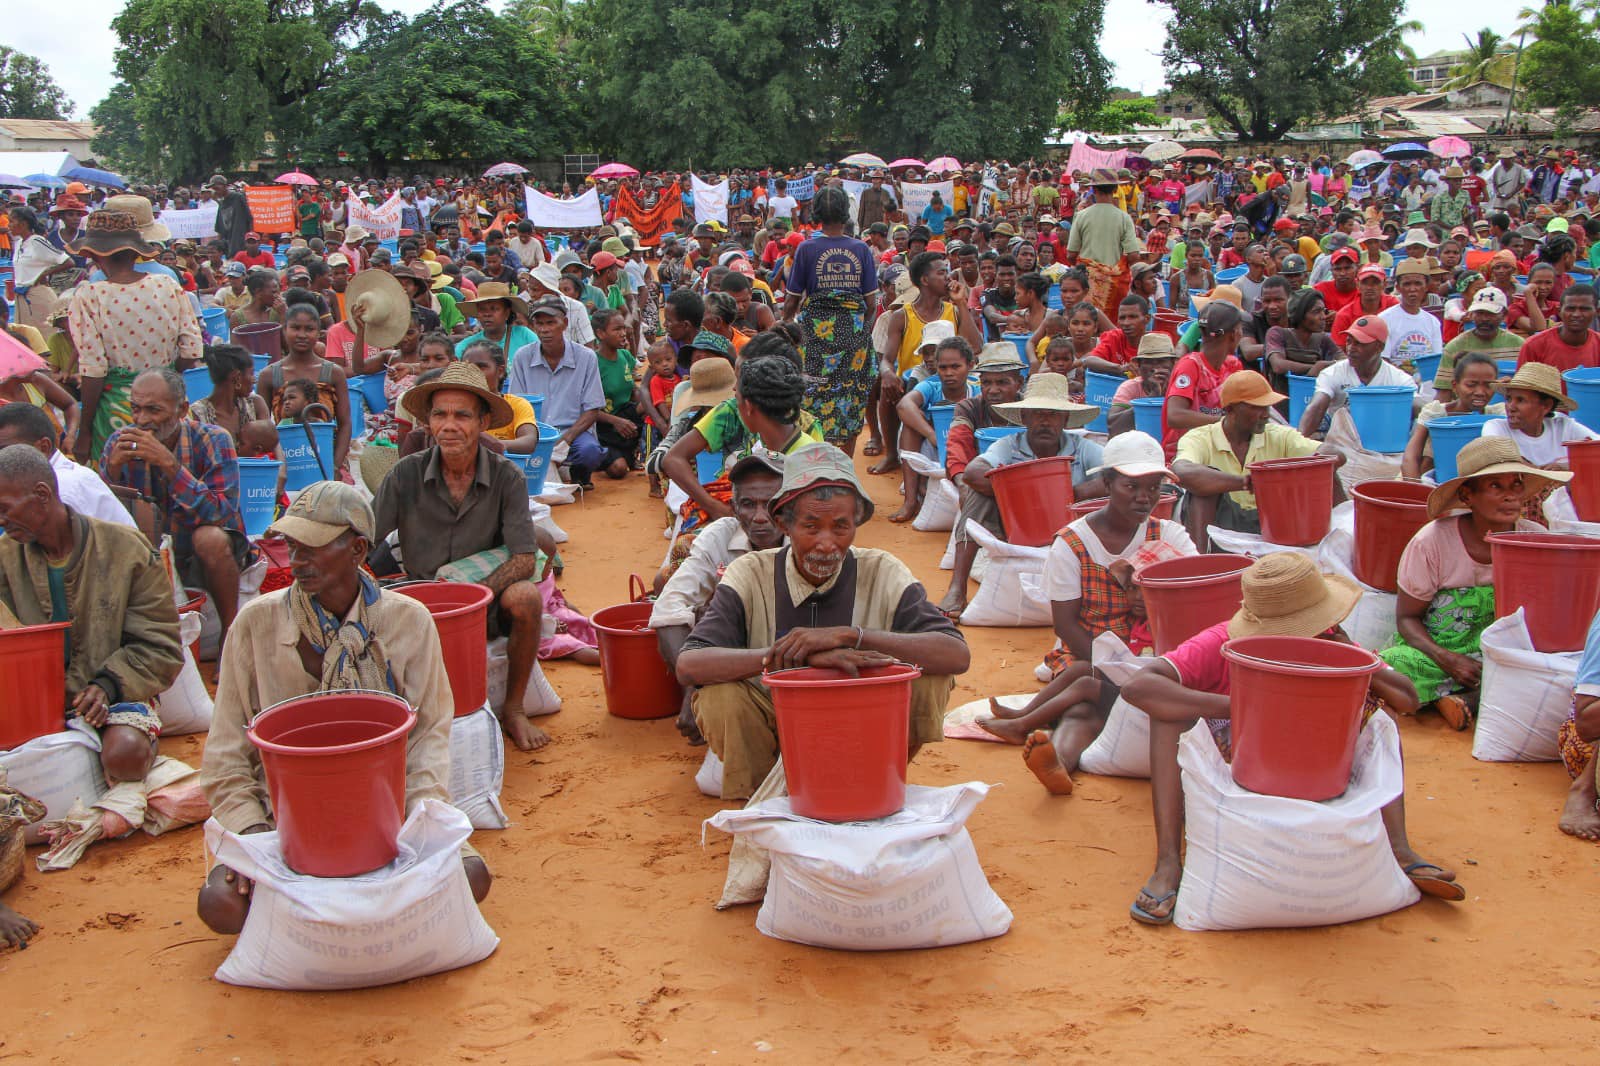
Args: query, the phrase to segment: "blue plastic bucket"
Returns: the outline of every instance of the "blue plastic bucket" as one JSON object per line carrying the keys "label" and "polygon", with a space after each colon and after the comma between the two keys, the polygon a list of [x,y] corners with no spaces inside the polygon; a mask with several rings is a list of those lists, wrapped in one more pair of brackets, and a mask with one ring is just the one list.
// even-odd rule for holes
{"label": "blue plastic bucket", "polygon": [[696,453],[696,463],[697,477],[702,485],[708,484],[716,480],[722,473],[724,466],[724,455],[720,452],[705,450]]}
{"label": "blue plastic bucket", "polygon": [[1026,365],[1031,365],[1028,350],[1028,341],[1031,335],[1027,333],[1003,333],[1002,338],[1005,342],[1010,343],[1016,348],[1020,360]]}
{"label": "blue plastic bucket", "polygon": [[1562,375],[1569,398],[1576,402],[1578,406],[1572,417],[1592,430],[1600,431],[1600,368],[1577,368],[1566,372]]}
{"label": "blue plastic bucket", "polygon": [[228,322],[228,312],[226,308],[218,307],[202,309],[202,316],[203,327],[206,333],[210,335],[215,343],[223,343],[228,341],[230,337],[230,330]]}
{"label": "blue plastic bucket", "polygon": [[1051,286],[1047,293],[1046,300],[1048,310],[1054,311],[1058,312],[1064,310],[1059,284]]}
{"label": "blue plastic bucket", "polygon": [[245,532],[250,538],[264,535],[275,514],[277,481],[283,464],[276,459],[264,458],[238,458],[240,509]]}
{"label": "blue plastic bucket", "polygon": [[1389,454],[1403,452],[1409,438],[1412,419],[1412,406],[1415,394],[1411,387],[1398,386],[1357,386],[1347,390],[1350,413],[1364,448],[1370,451]]}
{"label": "blue plastic bucket", "polygon": [[976,430],[975,434],[978,448],[980,454],[1002,438],[1021,432],[1023,427],[1019,425],[987,428]]}
{"label": "blue plastic bucket", "polygon": [[[335,422],[298,423],[290,421],[279,424],[279,437],[286,464],[285,490],[289,492],[297,492],[320,480],[331,480],[337,477],[334,455]],[[307,437],[308,428],[317,445],[315,453]],[[322,458],[319,466],[318,452]]]}
{"label": "blue plastic bucket", "polygon": [[518,396],[526,401],[533,407],[536,421],[542,425],[544,420],[543,413],[543,408],[544,396],[541,394],[511,394]]}
{"label": "blue plastic bucket", "polygon": [[1301,420],[1315,392],[1316,377],[1303,374],[1289,374],[1287,377],[1289,398],[1288,419],[1290,426],[1298,430]]}
{"label": "blue plastic bucket", "polygon": [[258,378],[263,373],[271,363],[271,356],[266,354],[252,353],[252,359],[254,366],[254,371]]}
{"label": "blue plastic bucket", "polygon": [[1086,403],[1100,407],[1100,413],[1085,427],[1089,433],[1108,433],[1106,412],[1110,409],[1116,391],[1128,378],[1121,376],[1104,374],[1085,370],[1085,385]]}
{"label": "blue plastic bucket", "polygon": [[192,403],[211,395],[214,386],[210,376],[210,369],[203,365],[182,371],[182,375],[184,382],[187,402]]}
{"label": "blue plastic bucket", "polygon": [[1134,428],[1160,441],[1162,437],[1162,416],[1165,396],[1156,397],[1138,397],[1131,401],[1134,414]]}
{"label": "blue plastic bucket", "polygon": [[1508,379],[1514,375],[1518,366],[1518,361],[1515,357],[1510,359],[1497,359],[1496,364],[1500,377]]}
{"label": "blue plastic bucket", "polygon": [[1431,385],[1436,377],[1438,369],[1444,353],[1440,352],[1417,357],[1413,360],[1419,382],[1423,385]]}
{"label": "blue plastic bucket", "polygon": [[539,442],[532,452],[520,457],[527,482],[527,492],[530,497],[542,495],[544,489],[553,452],[561,435],[555,428],[540,425],[539,430]]}
{"label": "blue plastic bucket", "polygon": [[1489,415],[1468,415],[1438,417],[1426,425],[1431,439],[1434,462],[1434,474],[1436,482],[1441,483],[1457,476],[1457,454],[1465,444],[1481,436],[1483,428],[1491,419]]}
{"label": "blue plastic bucket", "polygon": [[352,392],[359,391],[368,411],[376,413],[388,410],[389,404],[384,391],[386,376],[383,372],[364,375],[359,375],[349,378],[347,383]]}
{"label": "blue plastic bucket", "polygon": [[1235,266],[1216,270],[1213,275],[1217,284],[1229,284],[1244,276],[1248,271],[1248,266]]}
{"label": "blue plastic bucket", "polygon": [[929,419],[933,426],[937,443],[939,464],[943,466],[946,461],[948,436],[952,422],[955,404],[938,404],[928,407],[928,413]]}

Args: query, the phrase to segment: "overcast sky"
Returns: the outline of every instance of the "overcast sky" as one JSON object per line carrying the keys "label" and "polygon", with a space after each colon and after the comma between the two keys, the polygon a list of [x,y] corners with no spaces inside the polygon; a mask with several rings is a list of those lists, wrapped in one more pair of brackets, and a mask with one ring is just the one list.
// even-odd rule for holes
{"label": "overcast sky", "polygon": [[[6,23],[6,45],[42,58],[74,103],[75,117],[86,118],[90,108],[107,94],[114,80],[110,72],[116,40],[109,23],[123,5],[122,0],[81,0],[67,4],[32,4]],[[1116,66],[1116,83],[1134,89],[1152,93],[1164,84],[1159,57],[1165,9],[1139,0],[1111,0],[1107,5],[1102,48]],[[1407,17],[1421,21],[1427,29],[1409,40],[1418,54],[1463,47],[1458,0],[1409,0]],[[1510,5],[1470,16],[1466,30],[1474,33],[1484,21],[1499,32],[1509,33],[1515,21]],[[379,0],[384,7],[413,15],[431,5],[431,0]],[[504,4],[492,0],[496,9]]]}

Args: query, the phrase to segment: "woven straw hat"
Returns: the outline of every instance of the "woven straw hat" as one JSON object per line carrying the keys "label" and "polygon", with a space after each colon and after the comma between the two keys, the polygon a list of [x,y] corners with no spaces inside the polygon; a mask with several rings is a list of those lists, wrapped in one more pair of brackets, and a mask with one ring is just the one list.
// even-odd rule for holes
{"label": "woven straw hat", "polygon": [[1556,368],[1547,364],[1530,362],[1519,367],[1511,378],[1503,383],[1503,388],[1514,388],[1537,392],[1556,400],[1556,411],[1569,412],[1578,409],[1578,404],[1567,396],[1563,389],[1560,373]]}
{"label": "woven straw hat", "polygon": [[1360,586],[1352,580],[1338,575],[1323,574],[1309,556],[1296,552],[1279,552],[1264,556],[1244,571],[1241,577],[1243,604],[1227,625],[1230,638],[1262,635],[1315,637],[1340,623],[1353,609],[1362,594]]}
{"label": "woven straw hat", "polygon": [[457,360],[447,366],[437,378],[413,387],[405,393],[402,403],[420,426],[428,422],[431,395],[438,391],[464,391],[472,393],[484,401],[489,408],[489,429],[498,429],[510,424],[514,417],[511,409],[502,396],[490,390],[482,373],[476,366]]}
{"label": "woven straw hat", "polygon": [[1100,411],[1099,406],[1074,402],[1071,398],[1069,380],[1063,375],[1052,373],[1035,374],[1030,380],[1025,396],[1020,400],[994,405],[996,411],[1013,424],[1023,424],[1022,414],[1026,411],[1061,411],[1067,414],[1067,429],[1079,428],[1093,421]]}
{"label": "woven straw hat", "polygon": [[1537,490],[1546,485],[1568,482],[1574,475],[1570,472],[1541,470],[1527,463],[1510,438],[1494,436],[1475,439],[1462,446],[1457,455],[1458,476],[1441,484],[1430,493],[1427,507],[1429,518],[1435,518],[1452,511],[1466,509],[1458,497],[1459,488],[1472,478],[1505,473],[1519,474],[1531,484],[1530,489]]}

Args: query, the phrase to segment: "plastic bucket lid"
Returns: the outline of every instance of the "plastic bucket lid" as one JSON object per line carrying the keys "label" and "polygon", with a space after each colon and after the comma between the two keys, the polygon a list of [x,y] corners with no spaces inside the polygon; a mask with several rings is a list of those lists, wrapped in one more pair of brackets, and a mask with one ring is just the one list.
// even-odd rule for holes
{"label": "plastic bucket lid", "polygon": [[14,748],[38,737],[62,731],[65,725],[65,640],[70,621],[35,625],[0,631],[0,674],[5,680],[7,695],[0,703],[0,751]]}
{"label": "plastic bucket lid", "polygon": [[1166,401],[1164,396],[1134,398],[1131,402],[1134,415],[1134,428],[1152,437],[1158,441],[1162,440],[1162,413]]}
{"label": "plastic bucket lid", "polygon": [[1350,387],[1347,391],[1350,414],[1365,450],[1390,454],[1404,451],[1410,435],[1414,390],[1407,386],[1369,386]]}
{"label": "plastic bucket lid", "polygon": [[1153,635],[1156,654],[1164,654],[1209,627],[1228,620],[1236,613],[1242,600],[1241,574],[1254,562],[1251,558],[1228,554],[1205,554],[1163,561],[1146,567],[1134,578],[1142,590]]}
{"label": "plastic bucket lid", "polygon": [[1258,793],[1319,802],[1340,796],[1348,785],[1370,679],[1384,665],[1381,659],[1365,649],[1334,641],[1300,637],[1258,636],[1229,640],[1221,651],[1229,666],[1233,778],[1237,784]]}
{"label": "plastic bucket lid", "polygon": [[899,663],[863,670],[860,677],[849,677],[841,671],[808,667],[767,673],[761,678],[772,694],[792,811],[803,817],[832,822],[864,821],[892,815],[904,807],[911,691],[922,670],[910,664]]}
{"label": "plastic bucket lid", "polygon": [[674,673],[661,656],[655,632],[647,626],[654,604],[645,602],[620,604],[597,611],[590,620],[597,633],[607,708],[611,715],[629,719],[654,719],[676,715],[681,707],[683,692]]}
{"label": "plastic bucket lid", "polygon": [[1580,521],[1600,522],[1600,439],[1567,442],[1568,465],[1574,476],[1566,486]]}
{"label": "plastic bucket lid", "polygon": [[348,877],[368,872],[392,862],[398,853],[397,838],[404,814],[407,739],[417,716],[405,701],[392,693],[356,690],[312,693],[279,703],[259,714],[247,729],[247,736],[259,750],[284,861],[299,874],[322,877]]}
{"label": "plastic bucket lid", "polygon": [[527,494],[531,497],[542,495],[547,481],[549,466],[555,448],[560,439],[560,432],[552,427],[542,425],[538,426],[539,442],[532,452],[520,457],[527,484]]}
{"label": "plastic bucket lid", "polygon": [[487,698],[487,613],[494,599],[493,591],[482,585],[460,582],[430,581],[395,586],[394,591],[420,601],[428,608],[439,636],[441,652],[450,682],[456,717],[473,713],[485,705]]}
{"label": "plastic bucket lid", "polygon": [[1308,457],[1261,461],[1250,464],[1249,471],[1260,518],[1262,538],[1271,543],[1289,546],[1308,546],[1318,543],[1327,533],[1331,524],[1334,471],[1338,461],[1334,456],[1314,455]]}
{"label": "plastic bucket lid", "polygon": [[1437,418],[1426,424],[1432,447],[1435,481],[1440,484],[1457,476],[1456,460],[1460,449],[1468,442],[1481,436],[1483,427],[1491,420],[1491,416],[1467,414]]}
{"label": "plastic bucket lid", "polygon": [[1491,548],[1496,617],[1506,617],[1521,607],[1534,648],[1545,653],[1579,651],[1585,648],[1587,632],[1600,609],[1600,539],[1556,532],[1519,532],[1493,533],[1487,538]]}
{"label": "plastic bucket lid", "polygon": [[1428,523],[1427,504],[1431,486],[1419,483],[1389,480],[1374,480],[1360,483],[1351,492],[1354,514],[1354,541],[1351,566],[1356,578],[1369,587],[1387,592],[1396,592],[1399,560],[1404,550],[1418,530]]}
{"label": "plastic bucket lid", "polygon": [[1600,431],[1600,368],[1584,367],[1567,371],[1562,374],[1568,396],[1579,404],[1572,416],[1591,430]]}
{"label": "plastic bucket lid", "polygon": [[[289,492],[297,492],[318,481],[334,479],[337,475],[334,452],[335,422],[286,422],[279,425],[280,445],[284,453],[286,468],[285,490]],[[315,440],[315,450],[309,436]]]}
{"label": "plastic bucket lid", "polygon": [[241,515],[246,535],[252,537],[263,536],[273,520],[276,504],[277,480],[284,464],[273,458],[240,458],[238,462],[239,474],[239,499]]}
{"label": "plastic bucket lid", "polygon": [[1026,546],[1044,546],[1052,541],[1057,531],[1070,522],[1073,499],[1071,459],[1065,456],[1055,456],[995,468],[989,476],[1008,543]]}

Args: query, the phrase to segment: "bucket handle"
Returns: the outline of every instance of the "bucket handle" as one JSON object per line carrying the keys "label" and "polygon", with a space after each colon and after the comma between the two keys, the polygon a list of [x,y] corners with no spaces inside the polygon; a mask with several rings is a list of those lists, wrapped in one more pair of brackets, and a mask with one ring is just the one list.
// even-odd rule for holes
{"label": "bucket handle", "polygon": [[311,424],[307,416],[313,411],[321,411],[332,422],[333,416],[326,406],[320,403],[312,403],[302,410],[297,419],[298,426],[299,424],[316,461],[323,481],[329,480],[327,467],[320,453],[320,449],[311,430]]}
{"label": "bucket handle", "polygon": [[629,603],[649,602],[652,598],[642,578],[637,574],[629,574]]}

